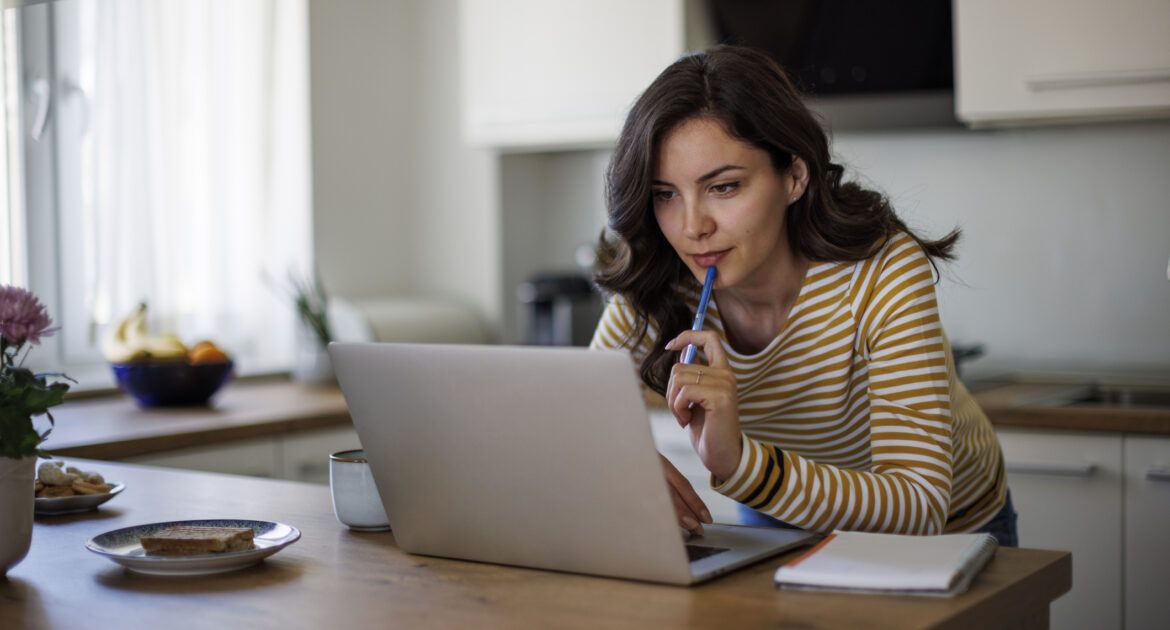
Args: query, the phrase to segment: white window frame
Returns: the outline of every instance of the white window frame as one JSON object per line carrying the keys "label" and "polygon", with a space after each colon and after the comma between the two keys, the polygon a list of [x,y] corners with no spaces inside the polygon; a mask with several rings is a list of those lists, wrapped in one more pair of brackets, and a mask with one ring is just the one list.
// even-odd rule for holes
{"label": "white window frame", "polygon": [[[11,76],[7,86],[14,88],[7,100],[17,103],[9,112],[9,184],[14,192],[7,197],[11,203],[9,215],[21,231],[13,234],[14,269],[22,270],[15,281],[33,291],[44,304],[52,316],[60,312],[56,227],[55,171],[52,167],[55,131],[51,123],[55,99],[52,88],[56,81],[52,73],[52,36],[50,24],[53,13],[53,3],[46,3],[5,11],[5,28],[12,41],[6,47],[6,75]],[[38,370],[61,366],[61,337],[59,333],[42,339],[40,347],[29,355],[28,366]]]}
{"label": "white window frame", "polygon": [[[8,189],[0,188],[0,227],[8,228],[0,235],[0,281],[27,287],[41,299],[59,329],[55,335],[43,338],[40,346],[29,355],[26,365],[37,371],[63,371],[79,381],[78,389],[100,389],[113,387],[112,374],[92,338],[102,332],[76,323],[89,320],[82,303],[64,300],[68,282],[64,267],[82,263],[65,261],[70,252],[62,251],[70,241],[70,235],[63,232],[61,200],[57,180],[61,176],[57,154],[59,141],[57,125],[61,81],[53,58],[62,14],[52,1],[3,11],[4,34],[0,41],[4,54],[4,101],[6,109],[5,161],[0,164],[0,180],[6,172]],[[237,372],[242,375],[286,371],[289,365],[258,362],[268,357],[246,357],[243,365],[237,362]],[[36,139],[31,133],[38,106],[37,98],[48,98],[47,120]]]}
{"label": "white window frame", "polygon": [[0,72],[0,106],[5,110],[4,125],[0,130],[0,229],[0,284],[23,285],[26,281],[25,255],[24,244],[26,239],[24,215],[20,210],[24,207],[21,182],[20,155],[11,153],[20,149],[20,142],[10,142],[10,138],[17,138],[21,128],[20,103],[18,96],[21,92],[17,83],[21,75],[17,48],[16,27],[16,11],[4,11],[0,18],[0,59],[4,60]]}

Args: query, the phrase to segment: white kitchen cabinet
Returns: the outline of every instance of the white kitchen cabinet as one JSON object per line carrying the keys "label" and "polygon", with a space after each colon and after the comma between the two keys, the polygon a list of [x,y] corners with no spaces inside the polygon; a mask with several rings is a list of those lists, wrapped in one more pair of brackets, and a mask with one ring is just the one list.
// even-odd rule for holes
{"label": "white kitchen cabinet", "polygon": [[616,138],[628,107],[657,74],[684,51],[684,0],[591,0],[587,2],[560,0],[461,0],[459,5],[461,77],[465,136],[471,144],[501,148],[554,148],[606,145]]}
{"label": "white kitchen cabinet", "polygon": [[1164,0],[958,0],[954,1],[955,44],[956,112],[960,119],[974,126],[1123,118],[1170,116],[1170,1]]}
{"label": "white kitchen cabinet", "polygon": [[1055,601],[1051,610],[1052,628],[1103,630],[1122,627],[1123,582],[1122,463],[1122,438],[1120,434],[1089,433],[998,428],[997,432],[1004,452],[1009,484],[1018,515],[1019,540],[1022,547],[1068,550],[1072,552],[1073,582],[1070,592]]}
{"label": "white kitchen cabinet", "polygon": [[1165,628],[1170,624],[1170,593],[1166,592],[1170,580],[1170,437],[1135,436],[1127,435],[1124,442],[1125,460],[1125,623],[1127,630],[1139,630]]}
{"label": "white kitchen cabinet", "polygon": [[270,438],[260,438],[217,445],[187,448],[159,453],[127,458],[123,460],[129,463],[221,473],[273,478],[278,476],[280,468],[279,447],[276,441]]}
{"label": "white kitchen cabinet", "polygon": [[280,440],[281,466],[279,473],[279,478],[305,482],[325,484],[329,484],[329,455],[336,452],[361,448],[360,442],[355,430],[350,426],[292,433],[282,436]]}
{"label": "white kitchen cabinet", "polygon": [[215,445],[186,448],[153,454],[127,458],[123,461],[140,464],[230,474],[283,479],[314,483],[329,484],[329,455],[334,452],[360,448],[360,442],[354,429],[347,425],[342,427],[296,432],[280,435]]}

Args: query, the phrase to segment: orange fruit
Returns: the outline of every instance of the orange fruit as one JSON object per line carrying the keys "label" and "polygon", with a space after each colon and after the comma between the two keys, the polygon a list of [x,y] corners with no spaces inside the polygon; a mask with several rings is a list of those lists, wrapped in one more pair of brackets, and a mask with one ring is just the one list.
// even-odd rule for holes
{"label": "orange fruit", "polygon": [[210,342],[202,342],[193,347],[188,356],[190,364],[224,363],[229,360],[228,355],[222,350]]}
{"label": "orange fruit", "polygon": [[209,340],[202,340],[190,347],[191,352],[205,348],[216,348],[215,344]]}

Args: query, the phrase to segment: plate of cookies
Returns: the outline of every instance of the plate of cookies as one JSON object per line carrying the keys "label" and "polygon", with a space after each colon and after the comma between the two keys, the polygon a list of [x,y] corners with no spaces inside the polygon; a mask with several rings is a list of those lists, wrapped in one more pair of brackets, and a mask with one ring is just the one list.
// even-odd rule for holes
{"label": "plate of cookies", "polygon": [[124,489],[124,484],[107,482],[100,474],[65,465],[63,461],[53,460],[44,462],[39,465],[35,482],[35,514],[40,515],[53,515],[77,513],[94,510],[100,505],[111,499]]}
{"label": "plate of cookies", "polygon": [[297,528],[282,523],[235,519],[215,519],[162,522],[117,529],[91,538],[85,545],[88,550],[108,558],[134,572],[151,575],[185,576],[214,574],[242,569],[257,563],[298,540],[301,534]]}

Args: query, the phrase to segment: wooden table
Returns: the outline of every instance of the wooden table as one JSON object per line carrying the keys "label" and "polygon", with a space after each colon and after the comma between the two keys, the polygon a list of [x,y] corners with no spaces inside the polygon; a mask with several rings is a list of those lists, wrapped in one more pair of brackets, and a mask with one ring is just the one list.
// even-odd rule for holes
{"label": "wooden table", "polygon": [[[1071,556],[1065,552],[1002,548],[965,595],[949,599],[777,591],[770,582],[774,569],[791,555],[773,558],[696,587],[675,587],[407,555],[397,548],[392,533],[352,533],[333,518],[328,487],[296,483],[99,462],[79,462],[127,485],[125,491],[98,511],[82,515],[37,518],[31,552],[0,584],[0,628],[95,628],[108,627],[223,628],[390,627],[615,627],[970,628],[1047,627],[1049,603],[1071,588]],[[116,528],[155,521],[220,517],[282,521],[300,528],[303,539],[258,565],[235,573],[189,578],[161,578],[135,575],[82,547],[91,536]]]}

